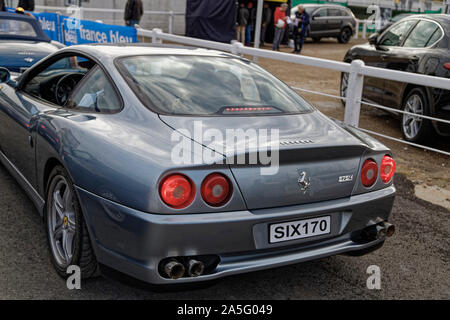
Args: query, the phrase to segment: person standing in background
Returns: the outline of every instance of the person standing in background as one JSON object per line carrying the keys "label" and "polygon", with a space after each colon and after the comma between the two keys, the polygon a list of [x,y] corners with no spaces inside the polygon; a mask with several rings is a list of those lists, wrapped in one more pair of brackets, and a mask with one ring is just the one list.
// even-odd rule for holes
{"label": "person standing in background", "polygon": [[283,4],[275,9],[274,18],[274,30],[275,28],[273,43],[272,50],[276,51],[280,51],[279,46],[283,38],[287,20],[286,13],[288,6],[285,2]]}
{"label": "person standing in background", "polygon": [[238,27],[237,25],[236,35],[237,41],[242,42],[240,43],[245,44],[245,38],[246,28],[248,23],[249,17],[249,12],[247,8],[245,7],[244,3],[240,3],[240,8],[238,12],[237,21]]}
{"label": "person standing in background", "polygon": [[408,0],[408,6],[407,11],[411,11],[413,7],[414,0]]}
{"label": "person standing in background", "polygon": [[35,1],[33,0],[19,0],[18,5],[18,7],[20,7],[24,9],[26,11],[34,11],[35,7]]}
{"label": "person standing in background", "polygon": [[262,46],[264,46],[265,39],[267,28],[269,25],[271,21],[272,17],[272,11],[267,3],[264,3],[262,18],[261,40],[260,38],[261,47]]}
{"label": "person standing in background", "polygon": [[400,0],[400,9],[401,11],[405,11],[406,9],[406,0]]}
{"label": "person standing in background", "polygon": [[144,12],[142,0],[127,0],[124,16],[125,24],[128,26],[134,27],[136,24],[139,25]]}
{"label": "person standing in background", "polygon": [[300,53],[302,49],[303,44],[306,37],[310,22],[310,18],[308,13],[305,10],[303,6],[299,6],[297,11],[296,14],[296,18],[298,22],[297,28],[294,29],[294,47],[295,45],[294,53]]}
{"label": "person standing in background", "polygon": [[252,35],[256,18],[256,11],[254,7],[252,2],[249,2],[247,6],[248,8],[249,15],[248,22],[246,28],[246,35],[245,44],[249,46],[252,41]]}
{"label": "person standing in background", "polygon": [[0,11],[6,11],[6,8],[4,0],[0,0]]}

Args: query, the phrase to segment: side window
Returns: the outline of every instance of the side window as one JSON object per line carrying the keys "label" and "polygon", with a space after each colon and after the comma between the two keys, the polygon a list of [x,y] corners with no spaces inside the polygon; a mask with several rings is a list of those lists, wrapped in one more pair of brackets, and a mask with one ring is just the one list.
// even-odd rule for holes
{"label": "side window", "polygon": [[340,12],[341,10],[341,14],[339,15],[344,16],[350,16],[349,12],[345,10],[341,9]]}
{"label": "side window", "polygon": [[380,41],[380,45],[389,46],[399,46],[402,42],[405,36],[411,27],[412,26],[416,23],[416,20],[410,20],[406,21],[403,21],[398,23],[394,25],[385,32],[382,37]]}
{"label": "side window", "polygon": [[426,47],[430,39],[436,32],[438,29],[440,32],[440,29],[436,23],[429,21],[422,20],[417,24],[408,36],[404,43],[403,47],[421,48]]}
{"label": "side window", "polygon": [[321,9],[317,11],[314,14],[315,17],[326,17],[327,15],[327,9]]}
{"label": "side window", "polygon": [[113,113],[119,111],[121,108],[121,104],[116,92],[106,75],[100,67],[96,66],[79,86],[74,93],[69,99],[66,107],[70,109],[76,109],[80,111],[106,113]]}
{"label": "side window", "polygon": [[341,11],[340,9],[334,8],[329,8],[328,11],[328,16],[342,16]]}
{"label": "side window", "polygon": [[23,91],[33,96],[54,104],[62,106],[67,98],[81,80],[95,64],[93,61],[79,56],[64,56],[50,64],[45,66],[24,85]]}
{"label": "side window", "polygon": [[433,34],[428,41],[426,45],[427,46],[431,46],[435,44],[442,36],[442,31],[439,27]]}

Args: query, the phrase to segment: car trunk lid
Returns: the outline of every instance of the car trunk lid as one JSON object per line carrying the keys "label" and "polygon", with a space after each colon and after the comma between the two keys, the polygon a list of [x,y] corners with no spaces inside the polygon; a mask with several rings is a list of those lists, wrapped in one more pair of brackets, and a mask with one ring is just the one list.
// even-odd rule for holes
{"label": "car trunk lid", "polygon": [[[311,113],[277,116],[234,117],[193,117],[161,116],[161,120],[174,129],[186,135],[188,131],[191,139],[217,152],[224,154],[249,209],[257,209],[316,202],[347,197],[351,195],[358,172],[361,157],[367,147],[363,142],[317,111]],[[258,164],[248,164],[249,157],[269,146],[273,146],[270,134],[266,145],[258,144],[257,148],[252,148],[250,143],[251,137],[246,143],[236,140],[226,142],[226,131],[239,129],[244,130],[255,129],[257,133],[264,132],[258,130],[265,130],[269,133],[273,133],[274,128],[278,130],[279,146],[279,158],[278,165],[272,156],[272,168]],[[200,126],[203,133],[210,129],[218,130],[223,133],[225,139],[206,143],[200,136],[198,131]],[[246,164],[237,164],[238,155],[246,155]],[[230,143],[232,152],[223,152],[230,149]],[[197,135],[193,134],[197,129]]]}

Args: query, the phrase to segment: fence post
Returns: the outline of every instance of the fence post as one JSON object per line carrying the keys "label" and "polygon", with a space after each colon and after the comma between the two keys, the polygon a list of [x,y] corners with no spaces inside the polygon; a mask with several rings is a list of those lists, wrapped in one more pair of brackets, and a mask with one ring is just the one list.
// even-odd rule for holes
{"label": "fence post", "polygon": [[364,20],[362,34],[362,38],[365,39],[366,39],[367,27],[367,20]]}
{"label": "fence post", "polygon": [[173,34],[174,24],[174,13],[175,12],[171,11],[169,13],[169,34]]}
{"label": "fence post", "polygon": [[152,31],[152,43],[162,43],[162,38],[161,40],[158,36],[159,33],[162,33],[162,30],[158,28],[154,28]]}
{"label": "fence post", "polygon": [[345,110],[344,123],[358,128],[360,114],[362,94],[363,90],[363,86],[364,76],[360,73],[362,68],[366,64],[361,60],[353,60],[350,67],[350,71],[348,80],[346,96],[346,103]]}
{"label": "fence post", "polygon": [[232,44],[231,53],[235,55],[240,55],[241,49],[243,46],[244,45],[240,42],[236,40],[233,40],[231,44]]}
{"label": "fence post", "polygon": [[358,19],[356,19],[356,23],[355,32],[354,39],[358,39],[359,34],[359,30],[360,20]]}

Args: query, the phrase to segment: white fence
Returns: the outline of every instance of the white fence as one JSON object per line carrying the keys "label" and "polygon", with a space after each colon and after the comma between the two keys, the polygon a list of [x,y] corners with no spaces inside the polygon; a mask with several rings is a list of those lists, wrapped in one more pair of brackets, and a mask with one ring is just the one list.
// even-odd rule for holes
{"label": "white fence", "polygon": [[[351,64],[347,63],[306,56],[271,51],[243,46],[240,42],[236,42],[229,44],[216,42],[163,33],[160,29],[146,30],[142,29],[138,29],[138,36],[151,38],[153,43],[162,43],[163,40],[190,46],[206,48],[229,52],[238,55],[246,55],[276,60],[310,66],[349,73],[348,88],[346,98],[298,88],[292,88],[294,89],[336,98],[345,100],[346,103],[345,110],[344,122],[352,126],[358,127],[359,123],[361,104],[397,113],[407,114],[434,121],[450,124],[450,120],[435,118],[423,115],[414,114],[400,110],[365,102],[362,98],[364,76],[367,76],[415,84],[421,86],[450,90],[450,79],[378,68],[367,66],[360,60],[354,60]],[[366,132],[399,142],[411,145],[450,156],[450,152],[408,142],[365,129],[360,129]]]}

